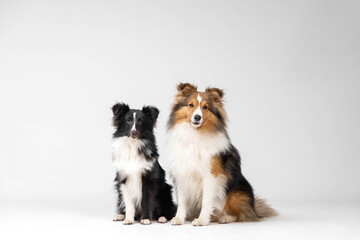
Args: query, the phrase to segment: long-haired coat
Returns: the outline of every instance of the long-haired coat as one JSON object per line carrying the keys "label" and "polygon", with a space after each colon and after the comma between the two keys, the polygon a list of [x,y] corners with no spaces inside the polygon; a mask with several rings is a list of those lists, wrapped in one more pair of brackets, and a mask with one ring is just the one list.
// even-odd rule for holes
{"label": "long-haired coat", "polygon": [[165,180],[165,173],[158,161],[158,153],[154,134],[153,132],[159,112],[158,108],[147,106],[143,107],[142,110],[130,109],[128,105],[121,103],[117,103],[112,107],[113,113],[113,124],[116,129],[113,135],[113,161],[117,172],[115,180],[118,199],[117,209],[118,215],[114,216],[114,221],[120,221],[124,220],[123,224],[132,224],[136,220],[140,220],[141,224],[150,224],[152,219],[158,220],[162,224],[173,217],[175,212],[175,207],[172,200],[171,187]]}
{"label": "long-haired coat", "polygon": [[263,217],[272,216],[277,213],[262,200],[255,198],[252,187],[242,174],[240,164],[240,156],[236,148],[232,145],[226,130],[226,124],[227,118],[223,103],[224,92],[217,88],[207,88],[204,93],[197,91],[197,87],[187,83],[182,83],[177,86],[178,92],[173,103],[168,124],[169,143],[171,163],[171,175],[175,184],[178,201],[178,207],[176,215],[171,222],[174,226],[183,224],[185,219],[193,219],[192,224],[196,226],[208,225],[211,220],[226,223],[237,221],[255,221]]}

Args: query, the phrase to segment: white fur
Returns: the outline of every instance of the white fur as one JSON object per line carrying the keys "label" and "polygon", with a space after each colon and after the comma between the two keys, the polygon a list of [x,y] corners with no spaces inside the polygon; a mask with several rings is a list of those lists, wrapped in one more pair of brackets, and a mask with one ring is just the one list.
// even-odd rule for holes
{"label": "white fur", "polygon": [[113,221],[123,221],[125,218],[126,217],[122,214],[118,214],[113,217]]}
{"label": "white fur", "polygon": [[[200,127],[203,122],[201,106],[201,103],[202,99],[200,95],[199,94],[197,98],[198,102],[198,106],[197,108],[193,113],[191,120],[191,125],[196,128]],[[198,123],[197,125],[193,124],[193,122],[197,122],[196,121],[194,117],[197,115],[198,115],[202,118],[201,119]]]}
{"label": "white fur", "polygon": [[161,223],[166,223],[167,221],[167,220],[164,216],[160,216],[162,217],[159,217],[158,222]]}
{"label": "white fur", "polygon": [[135,126],[136,128],[136,112],[134,112],[133,115],[133,125],[131,129],[131,131],[136,130]]}
{"label": "white fur", "polygon": [[210,220],[210,216],[215,209],[222,211],[225,199],[225,186],[226,180],[224,176],[220,176],[216,177],[211,174],[211,158],[220,152],[228,149],[230,143],[228,138],[222,133],[201,133],[189,123],[184,122],[176,125],[169,132],[169,146],[171,162],[170,169],[176,186],[178,201],[178,210],[175,217],[172,222],[173,225],[182,224],[186,216],[193,212],[200,212],[199,220],[195,221],[193,225],[207,225]]}
{"label": "white fur", "polygon": [[113,160],[115,168],[119,172],[121,176],[127,179],[125,184],[121,184],[120,188],[122,192],[123,196],[123,204],[125,204],[125,217],[124,224],[131,224],[134,220],[135,208],[140,205],[142,196],[142,189],[141,176],[144,171],[151,169],[153,163],[148,161],[142,156],[138,153],[138,149],[145,144],[142,140],[134,139],[130,137],[125,136],[118,138],[114,139],[113,146]]}
{"label": "white fur", "polygon": [[144,225],[150,225],[151,223],[150,219],[141,219],[140,223]]}
{"label": "white fur", "polygon": [[235,216],[224,214],[226,215],[221,216],[218,221],[220,222],[218,223],[230,223],[236,221],[237,217]]}

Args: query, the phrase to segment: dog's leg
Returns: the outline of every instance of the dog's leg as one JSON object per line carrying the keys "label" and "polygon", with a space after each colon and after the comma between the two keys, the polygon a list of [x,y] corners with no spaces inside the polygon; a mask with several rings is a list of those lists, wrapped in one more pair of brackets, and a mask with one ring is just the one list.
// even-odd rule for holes
{"label": "dog's leg", "polygon": [[211,174],[210,176],[206,176],[203,180],[203,185],[202,183],[203,190],[202,201],[202,205],[200,213],[199,218],[194,219],[192,223],[195,226],[204,226],[209,224],[212,212],[213,212],[214,206],[214,199],[216,195],[217,189],[218,191],[216,184],[216,180]]}
{"label": "dog's leg", "polygon": [[149,179],[146,179],[146,181],[143,177],[142,186],[142,195],[141,206],[142,208],[141,219],[140,223],[144,225],[148,225],[151,224],[152,212],[152,205],[153,199],[152,188],[154,187],[152,183]]}
{"label": "dog's leg", "polygon": [[158,217],[158,222],[161,223],[166,223],[167,221],[172,219],[175,215],[176,208],[173,202],[171,190],[173,188],[168,184],[166,182],[160,191],[158,195],[158,197],[157,201],[159,202],[160,208],[157,209],[158,211],[156,215]]}
{"label": "dog's leg", "polygon": [[123,195],[123,199],[125,203],[125,219],[123,222],[124,225],[134,224],[135,206],[133,200],[129,192],[128,188],[125,184],[121,186],[121,187]]}
{"label": "dog's leg", "polygon": [[171,223],[173,225],[182,225],[184,222],[186,215],[186,213],[187,209],[185,195],[186,197],[184,190],[180,188],[178,188],[177,191],[178,202],[178,206],[176,214],[176,216],[172,218]]}
{"label": "dog's leg", "polygon": [[116,184],[115,187],[118,194],[117,195],[118,199],[117,204],[117,214],[113,217],[113,221],[123,221],[125,218],[125,212],[123,199],[122,194],[120,187],[121,185],[120,181],[121,177],[119,172],[117,172],[114,182],[115,180]]}

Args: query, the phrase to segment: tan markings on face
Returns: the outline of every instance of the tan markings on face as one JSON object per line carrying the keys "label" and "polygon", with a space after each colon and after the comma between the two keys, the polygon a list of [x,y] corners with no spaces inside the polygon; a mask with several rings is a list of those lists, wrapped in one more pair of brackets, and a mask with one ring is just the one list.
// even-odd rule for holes
{"label": "tan markings on face", "polygon": [[[175,124],[178,124],[184,122],[188,122],[190,125],[191,118],[198,105],[198,102],[196,98],[197,96],[197,92],[194,92],[189,99],[186,106],[184,106],[178,110],[175,114],[176,117]],[[190,104],[193,104],[193,107],[190,107]]]}
{"label": "tan markings on face", "polygon": [[[216,103],[214,102],[213,101],[209,95],[209,93],[203,92],[199,94],[202,100],[201,103],[201,107],[203,122],[201,128],[199,128],[200,131],[207,132],[215,130],[218,123],[218,119],[217,118],[209,109],[209,103],[211,100],[211,103],[214,107]],[[203,108],[205,105],[206,109]]]}
{"label": "tan markings on face", "polygon": [[248,195],[246,193],[238,191],[233,191],[235,192],[230,192],[227,197],[226,202],[224,208],[224,210],[227,214],[232,215],[237,217],[237,221],[254,221],[258,220],[257,216],[254,210],[251,206],[250,199]]}
{"label": "tan markings on face", "polygon": [[[190,125],[195,111],[201,111],[202,123],[198,128],[200,132],[206,132],[213,131],[217,129],[219,124],[219,120],[217,118],[209,109],[209,102],[226,120],[226,115],[223,106],[222,101],[218,97],[214,97],[211,92],[202,92],[194,91],[190,96],[187,102],[187,106],[185,106],[178,110],[175,114],[175,120],[174,124],[178,124],[184,122],[188,122]],[[185,99],[187,99],[181,95],[178,95],[174,104],[175,105]],[[189,107],[191,103],[193,107]],[[201,100],[199,104],[200,98]]]}

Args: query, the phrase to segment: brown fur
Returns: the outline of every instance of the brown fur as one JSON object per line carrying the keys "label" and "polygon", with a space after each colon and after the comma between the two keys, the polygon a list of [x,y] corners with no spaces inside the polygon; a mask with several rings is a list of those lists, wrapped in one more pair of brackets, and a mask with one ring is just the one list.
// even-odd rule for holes
{"label": "brown fur", "polygon": [[188,118],[189,112],[187,107],[183,107],[174,113],[175,115],[175,125],[178,124],[182,123],[183,122],[188,122],[190,125],[190,121],[189,118],[190,120],[189,116]]}
{"label": "brown fur", "polygon": [[211,173],[216,177],[220,175],[226,175],[226,173],[223,167],[222,160],[221,158],[217,157],[213,157],[211,161]]}
{"label": "brown fur", "polygon": [[[224,94],[223,90],[216,88],[208,88],[203,92],[197,91],[197,87],[188,83],[180,83],[177,87],[178,92],[175,97],[168,125],[169,129],[180,123],[185,122],[191,123],[191,118],[200,103],[201,104],[200,108],[203,116],[203,124],[197,128],[200,133],[208,133],[220,131],[227,135],[226,128],[227,115],[226,114],[223,101]],[[256,221],[264,217],[268,217],[277,215],[276,211],[266,204],[264,200],[256,198],[252,200],[252,190],[250,185],[251,196],[246,191],[230,190],[227,196],[223,211],[215,211],[212,216],[212,220],[218,220],[222,217],[227,215],[236,217],[236,221]],[[216,177],[221,176],[225,176],[229,182],[232,178],[230,169],[235,166],[228,162],[226,170],[224,164],[225,160],[218,156],[214,156],[211,160],[211,174]],[[229,156],[230,159],[235,159],[239,158],[236,148]],[[199,94],[201,98],[201,103],[198,102],[198,98]],[[207,109],[203,109],[203,106],[207,106]],[[188,105],[193,104],[192,108]]]}
{"label": "brown fur", "polygon": [[[173,108],[179,104],[183,105],[180,108],[172,112],[173,118],[171,122],[171,127],[183,122],[187,122],[190,123],[190,120],[193,113],[197,108],[199,104],[197,98],[199,94],[202,99],[200,108],[203,114],[203,121],[202,125],[198,129],[202,132],[208,132],[220,130],[220,131],[224,131],[227,117],[225,111],[223,107],[223,99],[224,94],[223,90],[216,88],[207,88],[205,92],[201,92],[197,91],[197,87],[188,83],[180,83],[177,87],[178,92],[175,97],[175,101],[173,104]],[[215,111],[222,120],[220,122],[218,117],[214,115]],[[189,108],[189,104],[193,104],[195,106],[193,108]],[[207,106],[209,109],[203,109],[203,106]]]}
{"label": "brown fur", "polygon": [[237,221],[257,221],[258,219],[257,215],[253,208],[252,208],[250,203],[250,199],[248,195],[244,193],[239,191],[234,191],[236,192],[231,192],[228,194],[224,208],[224,211],[229,215],[235,216],[237,217]]}
{"label": "brown fur", "polygon": [[278,212],[267,204],[265,200],[257,197],[255,199],[255,209],[258,216],[258,217],[262,218],[266,217],[270,217],[277,216],[278,214]]}
{"label": "brown fur", "polygon": [[178,91],[178,95],[176,96],[181,96],[185,97],[191,95],[192,93],[197,91],[197,87],[188,83],[180,83],[179,85],[178,83],[177,89]]}

